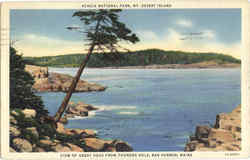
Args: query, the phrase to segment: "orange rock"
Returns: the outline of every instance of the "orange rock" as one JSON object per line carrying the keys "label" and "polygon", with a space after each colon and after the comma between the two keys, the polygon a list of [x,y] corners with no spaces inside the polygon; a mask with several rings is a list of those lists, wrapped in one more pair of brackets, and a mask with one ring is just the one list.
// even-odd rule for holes
{"label": "orange rock", "polygon": [[70,132],[72,132],[72,134],[76,134],[79,135],[83,132],[85,131],[82,129],[70,129]]}
{"label": "orange rock", "polygon": [[[239,105],[230,113],[222,113],[216,116],[216,122],[214,127],[209,130],[205,130],[204,128],[196,129],[196,133],[195,136],[191,136],[190,138],[190,142],[186,143],[185,151],[239,151],[241,148],[241,105]],[[200,137],[206,137],[205,133],[209,133],[208,138],[207,137],[205,142],[204,139]]]}
{"label": "orange rock", "polygon": [[66,145],[60,144],[57,144],[57,145],[50,148],[56,152],[72,152],[71,148]]}
{"label": "orange rock", "polygon": [[69,145],[70,149],[71,147],[72,152],[85,152],[83,151],[85,150],[80,147],[76,145],[69,143],[66,144]]}
{"label": "orange rock", "polygon": [[103,140],[95,138],[85,138],[84,141],[86,146],[90,148],[90,150],[95,151],[100,151],[104,148],[104,144],[107,143]]}
{"label": "orange rock", "polygon": [[[48,67],[43,67],[31,65],[26,65],[25,70],[31,74],[34,77],[35,83],[33,86],[34,89],[40,92],[49,91],[57,92],[60,91],[67,92],[70,86],[73,79],[73,77],[69,75],[56,73],[49,73],[48,71]],[[79,80],[76,87],[75,92],[79,92],[98,91],[102,91],[106,89],[106,87],[101,86],[97,84],[94,84],[86,82],[82,80]]]}
{"label": "orange rock", "polygon": [[34,149],[34,152],[47,152],[43,149],[44,148],[38,147]]}
{"label": "orange rock", "polygon": [[221,129],[216,129],[212,128],[209,134],[208,138],[209,140],[212,139],[216,139],[217,142],[218,140],[224,142],[231,142],[235,141],[235,140],[232,133],[229,131]]}
{"label": "orange rock", "polygon": [[85,132],[87,135],[92,136],[96,136],[96,131],[95,130],[85,129],[82,131]]}
{"label": "orange rock", "polygon": [[63,124],[61,123],[57,123],[57,127],[56,131],[59,133],[65,133],[65,129]]}
{"label": "orange rock", "polygon": [[41,140],[40,141],[40,145],[43,145],[41,146],[46,147],[52,145],[54,143],[50,140],[43,139]]}

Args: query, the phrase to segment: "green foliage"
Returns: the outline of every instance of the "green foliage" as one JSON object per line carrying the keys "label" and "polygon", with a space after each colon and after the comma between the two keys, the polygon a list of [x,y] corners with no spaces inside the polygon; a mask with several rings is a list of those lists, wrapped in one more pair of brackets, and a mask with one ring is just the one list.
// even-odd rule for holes
{"label": "green foliage", "polygon": [[[139,38],[123,23],[119,20],[119,16],[118,14],[123,10],[117,9],[109,9],[107,10],[101,9],[97,10],[94,10],[78,11],[73,14],[73,17],[77,17],[82,21],[85,26],[84,31],[79,32],[85,34],[86,38],[86,39],[89,43],[90,47],[90,51],[94,50],[99,52],[103,52],[104,53],[109,52],[109,54],[104,54],[105,56],[117,59],[119,58],[119,50],[128,50],[121,46],[120,42],[129,42],[133,44],[139,42]],[[77,28],[72,27],[68,27],[69,30],[73,30]]]}
{"label": "green foliage", "polygon": [[54,137],[56,134],[56,130],[51,124],[47,124],[43,123],[44,124],[40,124],[37,129],[40,135],[40,137],[49,136],[47,137],[53,138],[54,138]]}
{"label": "green foliage", "polygon": [[[34,142],[40,138],[45,137],[43,136],[48,136],[53,139],[56,134],[56,130],[51,124],[45,123],[41,123],[38,119],[34,118],[30,118],[26,117],[25,116],[21,110],[22,109],[14,109],[11,111],[14,111],[18,114],[11,114],[15,119],[17,121],[17,125],[19,129],[20,129],[22,134],[21,135],[22,138],[26,138],[25,139],[34,141]],[[25,128],[29,128],[31,127],[35,127],[37,130],[39,134],[39,137],[36,137],[36,136],[32,134],[33,133]]]}
{"label": "green foliage", "polygon": [[[207,61],[214,61],[219,64],[230,63],[241,63],[241,61],[231,56],[221,54],[211,53],[196,53],[176,51],[167,51],[156,49],[151,49],[147,50],[143,50],[134,52],[128,52],[130,53],[125,52],[120,54],[120,60],[115,62],[112,58],[105,56],[107,54],[101,53],[97,53],[93,54],[89,62],[88,63],[88,67],[96,67],[129,66],[143,66],[157,64],[189,64]],[[25,59],[37,65],[45,66],[60,67],[78,67],[86,55],[80,54],[74,54],[72,55],[67,55],[48,57],[25,57]]]}
{"label": "green foliage", "polygon": [[21,135],[20,138],[23,138],[27,140],[33,144],[38,144],[39,142],[39,137],[33,134],[32,131],[26,129],[22,129],[21,131]]}
{"label": "green foliage", "polygon": [[119,46],[115,46],[120,40],[127,41],[133,43],[139,42],[139,38],[128,28],[127,28],[125,24],[119,21],[119,18],[118,13],[122,11],[118,9],[114,10],[114,9],[109,10],[99,9],[101,10],[96,10],[78,11],[73,14],[73,17],[79,17],[82,22],[88,27],[86,30],[87,40],[94,44],[99,46],[104,47],[109,50],[115,49],[115,48]]}
{"label": "green foliage", "polygon": [[[21,129],[31,127],[36,127],[40,125],[38,121],[36,119],[28,117],[25,117],[25,116],[21,109],[17,108],[13,109],[11,109],[11,114],[15,119],[17,122],[17,126],[18,124],[19,128],[23,128]],[[12,111],[14,111],[18,114],[12,114]]]}
{"label": "green foliage", "polygon": [[79,141],[80,138],[79,135],[68,135],[60,133],[57,133],[55,138],[58,140],[60,140],[62,142],[66,143],[70,143],[80,146],[81,148],[85,148],[86,147],[84,141]]}
{"label": "green foliage", "polygon": [[[20,116],[20,115],[24,117],[24,115],[21,109],[17,108],[12,109],[11,107],[10,111],[10,115],[14,116],[15,117]],[[12,114],[15,112],[16,113],[18,114]],[[15,111],[13,112],[11,111]]]}
{"label": "green foliage", "polygon": [[22,109],[15,109],[11,111],[14,111],[18,114],[11,114],[15,119],[17,122],[18,129],[22,132],[21,133],[19,137],[22,138],[26,139],[27,140],[33,144],[34,144],[38,143],[39,139],[39,137],[38,137],[31,132],[32,131],[25,129],[31,127],[36,127],[36,129],[39,125],[38,121],[36,119],[32,118],[26,118],[22,111],[20,110]]}
{"label": "green foliage", "polygon": [[38,118],[42,115],[46,115],[49,113],[48,112],[44,107],[41,97],[35,95],[33,89],[32,91],[32,86],[34,83],[33,77],[27,72],[24,70],[25,66],[25,62],[22,57],[21,55],[18,55],[16,50],[12,47],[10,47],[10,107],[11,109],[16,108],[23,109],[27,108],[36,110]]}
{"label": "green foliage", "polygon": [[17,120],[18,124],[19,127],[22,128],[35,127],[39,126],[38,120],[37,122],[34,118],[26,118],[22,115],[20,115],[14,118]]}

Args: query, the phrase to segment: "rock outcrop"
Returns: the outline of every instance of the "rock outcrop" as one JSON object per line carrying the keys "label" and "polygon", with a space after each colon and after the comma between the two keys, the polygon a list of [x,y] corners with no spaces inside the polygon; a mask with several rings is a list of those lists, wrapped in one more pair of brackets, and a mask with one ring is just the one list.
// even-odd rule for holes
{"label": "rock outcrop", "polygon": [[66,119],[69,118],[81,117],[85,117],[89,115],[89,111],[99,110],[98,109],[98,108],[91,106],[93,105],[86,104],[82,102],[78,102],[76,105],[74,102],[69,102],[68,107],[67,105],[67,110],[65,111],[64,116]]}
{"label": "rock outcrop", "polygon": [[[31,74],[35,81],[33,88],[35,91],[42,92],[47,92],[45,91],[52,92],[67,92],[70,86],[72,81],[73,81],[73,77],[69,75],[56,73],[50,72],[48,71],[48,67],[43,67],[30,65],[26,65],[25,70]],[[100,85],[92,83],[89,83],[85,81],[81,80],[79,80],[79,81],[74,92],[82,92],[99,91],[103,91],[107,88]]]}
{"label": "rock outcrop", "polygon": [[33,116],[33,119],[36,115],[36,111],[33,109],[25,109],[22,111],[25,117],[28,118],[32,118]]}
{"label": "rock outcrop", "polygon": [[214,127],[204,126],[197,126],[196,128],[195,135],[191,136],[190,137],[190,141],[186,144],[185,151],[240,151],[241,149],[241,105],[240,105],[234,109],[231,113],[222,113],[216,116],[216,121]]}
{"label": "rock outcrop", "polygon": [[[93,130],[89,129],[75,129],[65,128],[63,124],[59,122],[56,124],[57,128],[54,128],[53,125],[42,123],[40,122],[38,117],[28,116],[28,117],[24,115],[28,113],[23,110],[17,109],[10,112],[11,117],[10,130],[10,152],[91,152],[114,152],[131,151],[133,150],[129,144],[120,140],[106,140],[98,138],[97,132]],[[81,103],[77,103],[87,108],[95,108]]]}

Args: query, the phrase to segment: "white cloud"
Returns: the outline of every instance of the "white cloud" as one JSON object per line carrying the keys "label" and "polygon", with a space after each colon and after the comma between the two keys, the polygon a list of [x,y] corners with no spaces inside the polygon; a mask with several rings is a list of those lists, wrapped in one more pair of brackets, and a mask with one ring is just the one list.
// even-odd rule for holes
{"label": "white cloud", "polygon": [[204,30],[202,31],[203,35],[202,36],[206,38],[212,39],[216,38],[216,33],[212,30]]}
{"label": "white cloud", "polygon": [[42,45],[55,46],[59,45],[61,46],[65,44],[77,43],[75,41],[63,40],[58,38],[54,38],[46,36],[35,34],[27,34],[22,37],[21,41],[32,43],[34,45]]}
{"label": "white cloud", "polygon": [[[174,28],[170,28],[163,32],[161,37],[157,37],[152,41],[147,41],[141,37],[141,42],[135,45],[129,45],[127,46],[128,48],[137,50],[140,49],[144,49],[157,48],[165,50],[177,50],[193,52],[212,52],[226,54],[230,55],[234,57],[239,58],[241,57],[241,44],[240,42],[236,42],[232,44],[226,44],[217,40],[216,37],[217,37],[215,31],[206,29],[199,31],[200,32],[204,34],[200,35],[204,38],[203,39],[195,38],[195,36],[192,40],[190,39],[182,40],[183,36],[187,36],[179,32],[175,29]],[[152,31],[147,31],[150,32]]]}
{"label": "white cloud", "polygon": [[81,53],[85,52],[85,48],[82,41],[75,41],[65,40],[57,38],[52,38],[47,36],[35,34],[27,34],[17,39],[21,39],[19,40],[16,45],[18,49],[19,47],[24,56],[49,56],[62,54],[75,53]]}
{"label": "white cloud", "polygon": [[188,28],[193,26],[193,25],[192,21],[183,19],[178,19],[180,20],[177,20],[176,24],[182,27],[188,27]]}
{"label": "white cloud", "polygon": [[[138,44],[133,45],[125,43],[124,44],[125,47],[131,50],[137,50],[144,49],[157,48],[167,50],[178,50],[194,52],[215,52],[219,53],[228,54],[235,57],[240,58],[241,54],[241,46],[240,42],[235,43],[231,44],[226,44],[217,40],[216,32],[212,30],[205,29],[198,32],[202,32],[203,39],[195,39],[180,40],[184,37],[182,33],[173,28],[170,28],[166,30],[159,36],[154,32],[150,30],[138,31],[137,33],[141,40]],[[17,43],[17,49],[22,52],[26,56],[51,56],[63,54],[78,53],[86,53],[86,47],[84,46],[82,41],[74,41],[66,40],[44,36],[36,34],[28,34],[24,36],[17,39],[21,39]]]}
{"label": "white cloud", "polygon": [[141,31],[137,31],[136,33],[141,39],[148,40],[155,40],[159,37],[156,35],[157,34],[152,31],[148,30],[139,30]]}

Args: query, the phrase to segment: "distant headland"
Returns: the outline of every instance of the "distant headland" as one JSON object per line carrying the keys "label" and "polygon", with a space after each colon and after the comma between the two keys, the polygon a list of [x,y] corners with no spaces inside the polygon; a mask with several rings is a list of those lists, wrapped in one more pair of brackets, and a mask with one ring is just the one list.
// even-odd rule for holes
{"label": "distant headland", "polygon": [[[168,68],[172,69],[187,68],[231,68],[240,67],[241,62],[240,60],[228,55],[216,53],[202,53],[194,52],[172,51],[168,51],[157,49],[146,49],[148,50],[143,50],[131,52],[123,52],[119,54],[99,53],[94,53],[91,58],[89,62],[87,67],[92,68],[123,68],[128,69],[132,68],[145,69],[157,69]],[[53,67],[78,67],[83,60],[87,54],[67,54],[65,55],[54,56],[38,57],[24,57],[25,61],[29,64],[33,65]]]}

